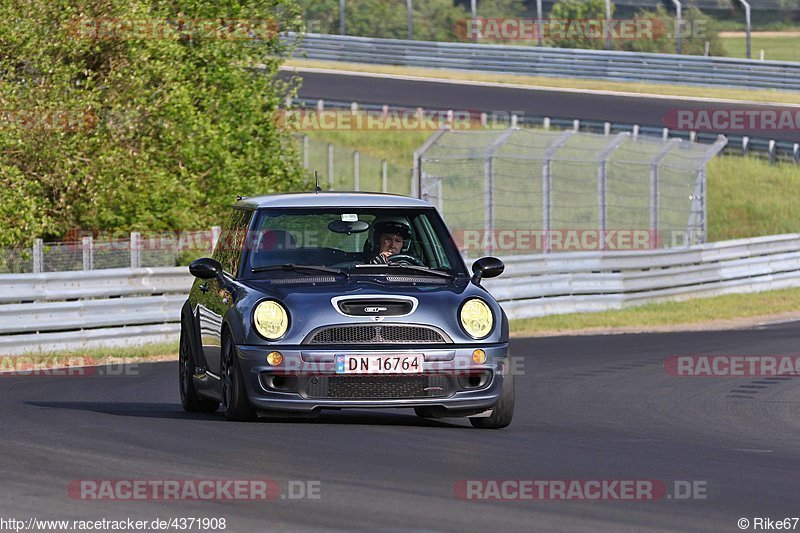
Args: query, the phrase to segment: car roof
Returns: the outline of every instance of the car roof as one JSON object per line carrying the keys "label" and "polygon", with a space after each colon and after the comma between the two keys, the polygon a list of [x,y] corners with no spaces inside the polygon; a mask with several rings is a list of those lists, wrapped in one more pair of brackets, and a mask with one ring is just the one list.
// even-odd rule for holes
{"label": "car roof", "polygon": [[429,203],[422,200],[398,195],[375,193],[343,192],[326,192],[312,193],[290,193],[259,196],[242,198],[236,202],[235,207],[250,208],[272,208],[325,207],[371,207],[426,208],[432,207]]}

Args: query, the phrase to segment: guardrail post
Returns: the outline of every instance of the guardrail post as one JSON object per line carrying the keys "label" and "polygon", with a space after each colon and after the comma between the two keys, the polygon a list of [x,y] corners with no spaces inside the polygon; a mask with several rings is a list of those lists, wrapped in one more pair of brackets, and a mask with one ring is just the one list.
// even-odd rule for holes
{"label": "guardrail post", "polygon": [[575,132],[579,131],[580,124],[580,120],[578,119],[574,119],[573,122],[573,129]]}
{"label": "guardrail post", "polygon": [[131,232],[130,237],[130,268],[141,268],[141,234],[138,232]]}
{"label": "guardrail post", "polygon": [[33,267],[33,273],[40,273],[44,271],[43,266],[43,240],[38,238],[33,241],[32,253]]}
{"label": "guardrail post", "polygon": [[323,99],[319,99],[316,106],[318,112],[323,112],[324,110],[324,101]]}
{"label": "guardrail post", "polygon": [[605,122],[604,125],[604,134],[605,136],[609,136],[611,131],[611,123],[609,122]]}
{"label": "guardrail post", "polygon": [[750,140],[749,136],[743,136],[742,139],[742,153],[744,156],[747,152],[749,148],[749,144]]}
{"label": "guardrail post", "polygon": [[328,145],[328,155],[327,159],[329,190],[333,190],[334,180],[334,144],[330,143]]}
{"label": "guardrail post", "polygon": [[308,170],[309,166],[309,140],[308,135],[303,135],[303,140],[302,144],[303,148],[303,167]]}
{"label": "guardrail post", "polygon": [[637,123],[633,127],[632,132],[633,138],[636,139],[638,138],[640,127]]}
{"label": "guardrail post", "polygon": [[381,184],[382,182],[381,189],[383,193],[388,192],[388,181],[387,162],[384,158],[381,162]]}
{"label": "guardrail post", "polygon": [[351,113],[354,114],[358,113],[359,107],[358,102],[354,102],[351,102]]}
{"label": "guardrail post", "polygon": [[543,129],[548,130],[550,129],[551,125],[551,121],[550,117],[544,117],[543,122]]}
{"label": "guardrail post", "polygon": [[358,151],[354,151],[353,154],[354,176],[354,191],[360,191],[360,155]]}
{"label": "guardrail post", "polygon": [[667,128],[663,128],[662,133],[662,137],[663,141],[667,141],[669,137],[669,129]]}
{"label": "guardrail post", "polygon": [[93,236],[83,236],[82,239],[82,262],[83,270],[93,270],[93,253],[94,249],[93,244]]}
{"label": "guardrail post", "polygon": [[776,141],[770,139],[769,144],[768,150],[769,162],[770,164],[774,164],[776,160]]}
{"label": "guardrail post", "polygon": [[794,142],[793,147],[793,161],[796,163],[800,162],[800,144]]}
{"label": "guardrail post", "polygon": [[221,226],[212,226],[211,229],[212,245],[211,253],[213,253],[217,246],[221,236]]}

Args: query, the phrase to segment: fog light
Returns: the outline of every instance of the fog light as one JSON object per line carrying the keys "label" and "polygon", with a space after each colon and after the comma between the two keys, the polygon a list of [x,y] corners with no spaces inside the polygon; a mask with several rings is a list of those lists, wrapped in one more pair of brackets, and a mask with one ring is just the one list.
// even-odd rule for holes
{"label": "fog light", "polygon": [[477,364],[482,364],[486,362],[487,357],[485,352],[481,349],[477,349],[473,351],[472,358],[473,362]]}
{"label": "fog light", "polygon": [[283,358],[282,353],[275,351],[269,353],[267,357],[267,361],[270,365],[275,366],[279,365],[283,362]]}

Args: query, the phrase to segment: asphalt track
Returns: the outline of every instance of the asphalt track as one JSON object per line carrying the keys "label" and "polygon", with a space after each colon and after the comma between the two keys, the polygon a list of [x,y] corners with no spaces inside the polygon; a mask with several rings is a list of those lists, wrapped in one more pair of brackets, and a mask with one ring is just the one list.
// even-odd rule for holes
{"label": "asphalt track", "polygon": [[[354,101],[366,104],[385,104],[436,109],[448,109],[511,113],[532,116],[544,116],[665,127],[665,116],[680,110],[717,110],[790,109],[796,113],[798,108],[785,108],[777,105],[717,103],[679,99],[639,97],[563,91],[497,87],[375,77],[367,78],[355,75],[301,72],[303,81],[298,94],[301,98],[320,99],[349,102]],[[726,133],[800,143],[800,132],[797,128],[765,131],[744,128],[720,133]],[[280,75],[286,79],[292,75],[284,70]]]}
{"label": "asphalt track", "polygon": [[[502,531],[737,531],[738,518],[769,517],[774,519],[800,516],[800,381],[793,379],[671,377],[663,367],[664,358],[677,354],[797,355],[800,322],[740,331],[514,339],[513,352],[524,359],[518,379],[516,419],[508,429],[496,431],[475,430],[463,418],[449,422],[416,418],[411,412],[332,412],[315,419],[230,424],[219,414],[185,414],[179,405],[175,362],[129,366],[126,376],[0,377],[1,422],[0,518],[102,519],[192,517],[226,517],[229,531],[254,532],[280,527],[291,529]],[[320,500],[233,501],[84,501],[67,496],[68,482],[83,479],[188,479],[240,479],[307,480],[320,482]],[[701,481],[707,485],[707,499],[643,501],[466,501],[454,497],[453,485],[464,479],[632,479]]]}

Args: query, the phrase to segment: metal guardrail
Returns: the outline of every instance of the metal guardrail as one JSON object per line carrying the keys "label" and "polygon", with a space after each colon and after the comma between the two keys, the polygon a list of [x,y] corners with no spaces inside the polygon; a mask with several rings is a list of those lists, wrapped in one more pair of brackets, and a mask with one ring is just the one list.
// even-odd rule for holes
{"label": "metal guardrail", "polygon": [[[731,293],[753,292],[800,286],[800,233],[712,243],[673,250],[614,252],[566,252],[506,258],[506,272],[501,278],[484,281],[485,285],[500,302],[511,319],[575,312],[588,312],[622,308],[641,304]],[[3,304],[0,308],[0,354],[15,354],[176,341],[178,336],[180,309],[193,279],[185,267],[154,269],[117,269],[41,274],[2,275],[0,283]]]}
{"label": "metal guardrail", "polygon": [[326,60],[490,72],[617,81],[765,89],[800,90],[800,63],[682,55],[499,45],[419,41],[316,34],[306,34],[298,47],[298,53],[309,59]]}
{"label": "metal guardrail", "polygon": [[681,300],[699,296],[711,296],[731,293],[760,291],[800,286],[800,234],[789,234],[704,244],[676,250],[663,250],[651,252],[565,252],[554,254],[506,258],[507,268],[503,277],[485,282],[486,287],[500,301],[510,318],[525,318],[556,314],[610,310],[655,302]]}

